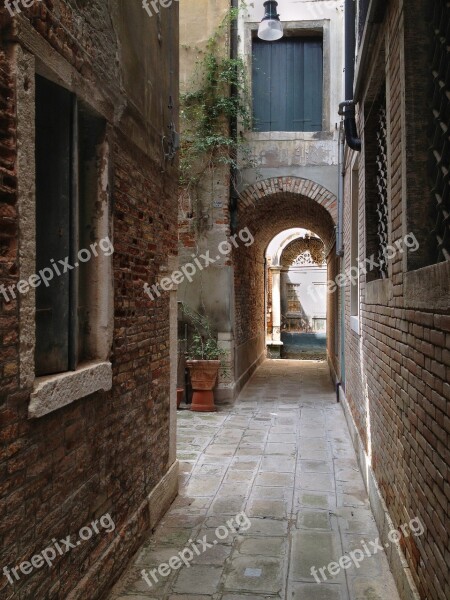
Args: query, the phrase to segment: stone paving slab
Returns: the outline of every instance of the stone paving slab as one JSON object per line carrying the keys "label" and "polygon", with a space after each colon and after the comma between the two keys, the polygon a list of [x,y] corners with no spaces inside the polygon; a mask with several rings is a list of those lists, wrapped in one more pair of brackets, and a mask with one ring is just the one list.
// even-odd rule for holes
{"label": "stone paving slab", "polygon": [[[180,494],[112,592],[110,600],[307,600],[399,600],[384,552],[365,558],[359,567],[339,568],[338,560],[361,547],[361,541],[377,540],[378,534],[341,406],[337,404],[326,364],[318,361],[285,361],[265,361],[233,405],[219,407],[216,413],[193,413],[187,410],[178,412],[178,457],[180,461]],[[142,578],[141,569],[154,570],[159,581],[149,586]],[[175,565],[160,577],[157,570],[170,561]],[[193,554],[187,565],[177,558],[180,552]],[[310,567],[323,570],[320,584]],[[329,573],[328,564],[337,564],[338,572]]]}

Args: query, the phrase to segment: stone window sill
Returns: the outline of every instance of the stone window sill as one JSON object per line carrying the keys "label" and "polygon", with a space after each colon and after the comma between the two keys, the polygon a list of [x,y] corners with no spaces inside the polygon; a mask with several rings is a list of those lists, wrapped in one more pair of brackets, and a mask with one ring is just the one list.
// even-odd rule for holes
{"label": "stone window sill", "polygon": [[379,279],[366,283],[365,294],[365,305],[376,305],[389,306],[393,298],[392,282],[391,279]]}
{"label": "stone window sill", "polygon": [[450,260],[405,273],[404,278],[404,304],[405,308],[447,312],[450,310]]}
{"label": "stone window sill", "polygon": [[287,141],[303,141],[318,142],[326,140],[333,141],[334,132],[320,130],[322,131],[308,132],[285,132],[269,131],[265,132],[245,131],[245,137],[251,142]]}
{"label": "stone window sill", "polygon": [[112,386],[112,366],[110,362],[102,361],[96,361],[81,365],[77,370],[54,375],[36,378],[28,409],[28,418],[32,419],[41,417],[70,404],[99,390],[109,391]]}
{"label": "stone window sill", "polygon": [[351,316],[350,319],[350,326],[352,331],[359,336],[360,336],[360,323],[359,316]]}

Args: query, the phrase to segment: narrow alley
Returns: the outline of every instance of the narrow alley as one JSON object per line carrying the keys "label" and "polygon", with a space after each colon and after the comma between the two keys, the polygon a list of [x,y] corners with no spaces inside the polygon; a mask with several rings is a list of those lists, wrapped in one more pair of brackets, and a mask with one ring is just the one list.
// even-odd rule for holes
{"label": "narrow alley", "polygon": [[[326,363],[317,361],[267,360],[254,375],[232,407],[221,406],[216,414],[185,411],[178,412],[178,457],[180,461],[180,492],[153,535],[138,553],[129,570],[115,588],[110,600],[138,600],[157,598],[175,600],[199,600],[210,598],[225,600],[276,598],[302,600],[395,600],[399,597],[383,550],[364,558],[357,569],[354,565],[333,577],[325,571],[328,580],[317,583],[311,573],[311,567],[320,568],[361,547],[361,540],[369,546],[379,538],[341,406],[337,403]],[[142,578],[142,569],[148,574],[179,554],[191,541],[202,540],[204,535],[213,546],[204,550],[202,544],[197,544],[201,553],[163,577],[157,572],[148,578],[152,587]],[[245,515],[247,520],[239,521],[242,531],[234,531],[227,523],[239,514]],[[221,527],[230,528],[227,536],[221,531],[216,537],[215,530]]]}
{"label": "narrow alley", "polygon": [[0,600],[450,600],[450,1],[443,0],[0,0]]}

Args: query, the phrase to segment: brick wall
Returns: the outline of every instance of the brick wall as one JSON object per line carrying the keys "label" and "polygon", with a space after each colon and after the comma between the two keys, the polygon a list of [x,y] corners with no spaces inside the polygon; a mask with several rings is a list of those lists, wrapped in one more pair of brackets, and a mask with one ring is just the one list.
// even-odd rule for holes
{"label": "brick wall", "polygon": [[[112,151],[113,214],[114,338],[110,359],[113,365],[113,391],[99,392],[41,418],[29,421],[28,410],[31,388],[19,387],[19,308],[16,301],[0,303],[0,535],[2,542],[0,565],[14,567],[50,545],[53,538],[63,539],[108,511],[117,526],[114,533],[101,532],[55,561],[53,568],[44,567],[22,577],[13,588],[1,574],[0,597],[43,598],[100,598],[112,585],[144,538],[149,520],[145,499],[169,469],[169,299],[167,294],[153,302],[143,293],[143,282],[154,283],[170,254],[177,254],[176,164],[162,172],[161,142],[155,127],[164,133],[168,116],[158,108],[167,104],[168,46],[168,12],[161,13],[163,48],[156,51],[152,75],[161,85],[143,114],[126,108],[125,97],[121,117],[110,121],[115,141]],[[21,15],[22,23],[28,23],[83,76],[88,87],[117,92],[128,67],[117,52],[118,43],[106,2],[95,0],[78,10],[73,2],[54,1],[40,2]],[[15,44],[8,41],[8,15],[2,9],[2,43],[0,51],[0,281],[10,285],[19,278],[18,241],[22,226],[17,215],[16,170]],[[157,18],[146,20],[139,4],[134,17],[146,25],[133,31],[132,36],[149,35],[157,46]],[[132,120],[148,133],[145,142],[127,126]],[[177,48],[176,30],[171,43]]]}
{"label": "brick wall", "polygon": [[[361,274],[361,339],[350,327],[350,288],[346,289],[345,312],[346,396],[395,528],[418,516],[427,529],[422,537],[402,537],[401,545],[421,597],[428,600],[440,600],[450,596],[448,572],[450,562],[448,525],[450,513],[449,459],[448,438],[450,431],[450,323],[448,299],[449,268],[444,264],[424,268],[417,272],[407,271],[417,263],[413,253],[398,252],[389,263],[389,277],[384,281],[369,281],[367,276]],[[428,183],[421,168],[410,178],[413,162],[427,146],[422,127],[422,115],[415,112],[413,97],[421,96],[422,73],[418,72],[413,83],[411,62],[405,78],[405,62],[414,61],[420,53],[408,43],[415,41],[414,22],[420,30],[418,38],[421,44],[422,21],[412,9],[402,13],[400,0],[389,3],[384,23],[378,33],[380,45],[386,44],[382,69],[375,72],[373,79],[364,79],[365,97],[360,98],[363,147],[360,163],[359,199],[360,215],[360,261],[366,256],[365,211],[367,200],[364,191],[371,182],[366,180],[370,173],[364,166],[373,143],[365,123],[372,104],[369,95],[381,81],[386,80],[389,140],[389,244],[400,240],[409,232],[416,233],[410,211],[427,215]],[[347,169],[345,189],[345,269],[350,268],[351,213],[351,170]],[[422,225],[416,234],[419,241],[425,238]],[[408,35],[404,39],[404,16],[408,22]]]}
{"label": "brick wall", "polygon": [[[0,195],[1,199],[0,210],[0,279],[6,285],[12,285],[17,281],[18,277],[16,262],[18,247],[17,212],[16,204],[17,198],[17,182],[15,166],[16,135],[14,115],[15,111],[13,89],[13,82],[9,66],[9,58],[4,50],[0,50]],[[18,308],[17,300],[13,300],[10,304],[4,306],[0,317],[1,321],[0,371],[5,392],[14,389],[18,371],[18,367],[15,360],[19,337],[17,320]]]}

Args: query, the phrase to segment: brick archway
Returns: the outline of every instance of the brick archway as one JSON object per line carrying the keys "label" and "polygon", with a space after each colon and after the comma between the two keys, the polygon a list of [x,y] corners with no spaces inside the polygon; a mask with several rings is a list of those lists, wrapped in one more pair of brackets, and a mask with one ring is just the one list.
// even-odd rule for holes
{"label": "brick archway", "polygon": [[314,181],[302,178],[292,177],[275,177],[258,182],[246,188],[240,195],[238,207],[238,225],[248,226],[252,222],[259,222],[265,218],[270,218],[271,227],[264,227],[265,232],[270,239],[284,229],[297,226],[293,223],[302,223],[302,227],[313,230],[324,241],[325,245],[333,243],[334,227],[337,221],[337,200],[335,195],[327,189]]}
{"label": "brick archway", "polygon": [[265,283],[267,275],[265,268],[265,252],[271,240],[279,233],[285,230],[298,227],[310,230],[320,237],[324,244],[326,255],[332,249],[335,238],[335,226],[337,218],[337,200],[334,194],[316,182],[302,178],[290,177],[275,177],[258,182],[245,189],[240,195],[237,212],[237,230],[248,228],[254,238],[254,243],[248,247],[238,246],[234,252],[234,305],[235,313],[234,324],[237,376],[238,388],[246,381],[259,362],[265,355],[266,342],[265,337]]}

